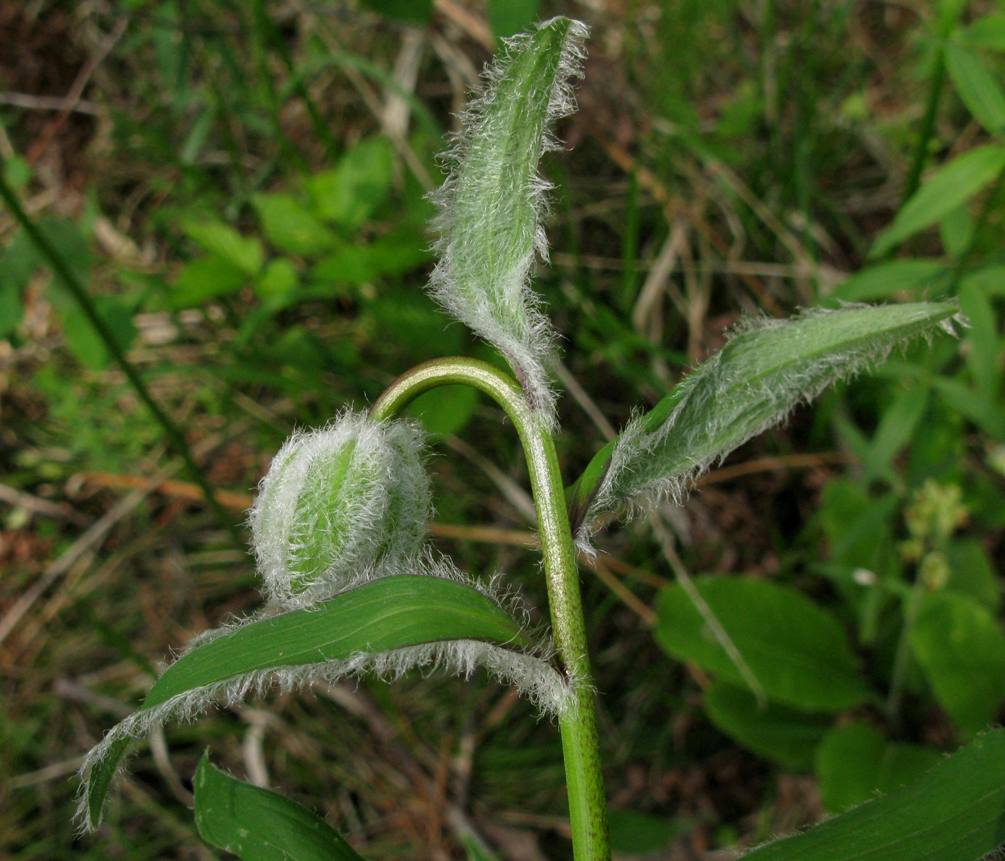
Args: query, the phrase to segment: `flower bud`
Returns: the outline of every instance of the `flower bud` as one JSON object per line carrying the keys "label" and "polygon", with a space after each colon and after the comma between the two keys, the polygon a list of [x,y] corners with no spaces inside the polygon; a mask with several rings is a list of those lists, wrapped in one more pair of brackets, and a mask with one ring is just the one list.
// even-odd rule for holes
{"label": "flower bud", "polygon": [[422,462],[420,433],[413,425],[400,421],[378,424],[362,413],[345,412],[332,424],[316,431],[295,433],[280,449],[262,482],[250,518],[255,554],[269,600],[285,607],[305,606],[330,597],[355,574],[379,561],[398,561],[419,551],[430,512],[430,490]]}

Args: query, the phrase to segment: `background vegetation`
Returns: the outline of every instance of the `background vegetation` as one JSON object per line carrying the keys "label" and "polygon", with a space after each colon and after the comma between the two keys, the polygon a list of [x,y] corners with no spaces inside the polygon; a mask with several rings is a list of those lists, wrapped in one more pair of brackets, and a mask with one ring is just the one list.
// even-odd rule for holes
{"label": "background vegetation", "polygon": [[[1005,672],[1000,563],[1005,527],[1005,397],[1002,384],[1003,217],[1005,18],[994,2],[840,2],[836,0],[548,0],[225,3],[209,0],[25,2],[0,5],[0,148],[5,182],[88,294],[152,396],[182,433],[204,480],[219,491],[216,512],[66,287],[7,209],[0,212],[0,752],[0,855],[11,858],[212,858],[194,834],[189,780],[207,742],[218,763],[315,807],[370,858],[457,858],[475,843],[516,859],[563,857],[568,850],[558,732],[511,693],[485,681],[416,677],[393,687],[377,682],[272,698],[151,739],[98,839],[73,839],[73,775],[85,750],[138,701],[163,657],[198,632],[259,602],[241,514],[272,455],[293,427],[322,424],[344,404],[371,402],[398,372],[426,357],[493,354],[440,314],[420,289],[429,270],[426,193],[442,179],[434,157],[496,39],[558,12],[587,20],[593,30],[579,112],[560,128],[569,151],[550,155],[552,265],[536,279],[566,346],[555,373],[562,389],[563,464],[572,479],[639,400],[652,404],[744,314],[786,315],[805,305],[957,295],[972,324],[962,337],[894,356],[879,375],[839,388],[710,472],[688,504],[614,532],[582,575],[596,671],[614,845],[621,854],[676,859],[721,858],[903,783],[1001,717]],[[543,608],[518,440],[496,410],[469,390],[426,394],[415,410],[435,438],[436,541],[470,572],[504,570]],[[731,660],[685,596],[700,589],[745,662]]]}

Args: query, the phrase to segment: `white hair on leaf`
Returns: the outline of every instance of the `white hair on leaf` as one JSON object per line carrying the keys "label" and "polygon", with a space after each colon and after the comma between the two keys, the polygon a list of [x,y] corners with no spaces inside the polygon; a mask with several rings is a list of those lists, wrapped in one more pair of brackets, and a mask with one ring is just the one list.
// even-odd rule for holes
{"label": "white hair on leaf", "polygon": [[[554,121],[576,110],[571,81],[580,76],[588,27],[577,21],[556,18],[539,25],[536,33],[519,34],[503,41],[501,54],[483,72],[484,89],[459,116],[460,130],[442,159],[450,175],[432,198],[440,209],[434,224],[440,236],[434,246],[440,257],[426,288],[444,309],[502,352],[524,389],[537,416],[549,427],[554,426],[555,397],[545,365],[556,348],[557,337],[528,281],[535,257],[548,261],[547,238],[541,221],[547,213],[546,193],[552,186],[536,172],[542,153],[561,147],[549,130]],[[534,79],[535,66],[522,79],[520,63],[550,31],[561,32],[562,41],[549,74]]]}
{"label": "white hair on leaf", "polygon": [[[726,346],[692,371],[679,385],[682,395],[664,422],[654,430],[646,430],[644,417],[636,413],[619,436],[607,469],[577,535],[577,543],[585,552],[592,552],[590,538],[602,516],[619,511],[631,518],[667,503],[681,505],[698,477],[748,440],[785,420],[798,405],[811,401],[832,384],[850,378],[884,361],[895,350],[917,337],[930,338],[936,327],[955,335],[955,325],[968,325],[965,317],[957,312],[937,320],[923,302],[914,305],[880,306],[845,304],[839,309],[804,309],[790,320],[754,316],[743,319],[729,330]],[[756,339],[759,333],[786,330],[787,337],[803,337],[812,342],[815,332],[795,327],[821,322],[845,312],[885,310],[903,317],[900,327],[822,355],[810,356],[769,372],[775,345],[770,339]],[[730,352],[737,349],[745,351],[735,356]]]}
{"label": "white hair on leaf", "polygon": [[[261,696],[274,687],[285,693],[319,683],[332,683],[369,674],[392,682],[411,671],[444,672],[468,679],[479,667],[503,684],[512,685],[546,716],[561,715],[574,706],[577,680],[569,678],[553,666],[554,648],[548,631],[531,627],[529,611],[514,591],[503,586],[501,574],[484,583],[461,572],[447,559],[426,551],[420,557],[368,569],[342,582],[336,596],[388,576],[405,574],[444,578],[478,590],[517,621],[524,639],[532,645],[522,650],[478,640],[450,640],[414,645],[378,653],[359,652],[346,659],[314,664],[260,670],[184,692],[152,708],[137,711],[114,726],[87,755],[79,771],[80,784],[76,820],[82,831],[93,831],[98,824],[93,821],[89,801],[90,775],[122,741],[141,737],[169,722],[193,722],[213,707],[229,708],[252,696]],[[182,654],[266,617],[279,615],[281,611],[273,606],[244,619],[236,619],[196,637]],[[115,773],[123,769],[124,755]]]}

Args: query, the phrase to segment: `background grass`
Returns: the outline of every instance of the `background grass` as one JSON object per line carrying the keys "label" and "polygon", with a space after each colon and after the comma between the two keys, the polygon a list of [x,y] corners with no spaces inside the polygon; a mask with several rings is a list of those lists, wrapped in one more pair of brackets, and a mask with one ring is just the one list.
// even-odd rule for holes
{"label": "background grass", "polygon": [[[584,18],[593,30],[578,112],[560,128],[568,150],[548,156],[543,171],[556,185],[548,227],[553,261],[535,280],[564,339],[561,459],[569,481],[637,403],[652,404],[744,314],[780,315],[842,295],[875,298],[938,297],[969,285],[970,334],[898,357],[885,374],[841,389],[733,455],[681,509],[666,510],[660,534],[641,521],[605,538],[603,564],[583,575],[616,848],[662,858],[718,858],[823,815],[813,763],[784,768],[716,728],[703,709],[706,671],[668,658],[651,637],[656,591],[681,573],[750,574],[797,587],[843,622],[881,699],[840,718],[871,721],[892,741],[950,751],[970,730],[913,664],[896,669],[897,644],[909,629],[900,598],[932,552],[949,559],[950,577],[979,579],[987,608],[997,613],[1004,520],[1001,325],[1003,214],[997,180],[896,251],[894,261],[922,259],[850,290],[844,285],[921,178],[995,136],[974,118],[943,60],[943,37],[977,28],[974,53],[998,76],[993,3],[904,4],[768,0],[385,4],[188,0],[76,3],[40,1],[0,6],[0,145],[6,182],[78,278],[153,396],[180,430],[227,515],[210,511],[165,434],[8,212],[0,212],[0,633],[0,855],[14,859],[208,857],[191,824],[189,779],[206,744],[217,762],[310,804],[370,858],[458,858],[472,833],[506,858],[554,858],[569,851],[558,732],[509,692],[484,681],[415,677],[392,687],[376,681],[259,701],[168,732],[139,755],[99,837],[73,838],[73,771],[104,730],[139,701],[161,661],[199,631],[259,604],[240,509],[290,429],[323,423],[345,404],[371,402],[396,374],[422,359],[457,353],[496,358],[437,311],[421,290],[429,267],[426,192],[442,179],[434,158],[497,36],[558,12]],[[415,410],[435,435],[436,542],[471,573],[505,570],[539,608],[545,607],[535,553],[522,545],[528,499],[518,440],[490,404],[462,390],[428,394]],[[927,480],[950,490],[967,513],[944,537],[927,531],[915,556],[896,548],[913,534],[905,517]],[[870,574],[892,585],[880,601],[857,592]]]}

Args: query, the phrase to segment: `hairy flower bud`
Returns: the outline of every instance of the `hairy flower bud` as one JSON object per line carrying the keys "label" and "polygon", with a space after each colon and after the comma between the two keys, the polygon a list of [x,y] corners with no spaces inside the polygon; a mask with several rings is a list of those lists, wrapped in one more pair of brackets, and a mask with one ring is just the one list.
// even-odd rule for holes
{"label": "hairy flower bud", "polygon": [[430,512],[430,486],[421,460],[422,440],[417,427],[405,422],[376,423],[363,413],[345,412],[332,424],[316,431],[295,433],[281,448],[261,484],[250,517],[254,548],[268,599],[284,607],[306,606],[329,597],[350,577],[379,561],[394,562],[415,554],[421,545]]}

